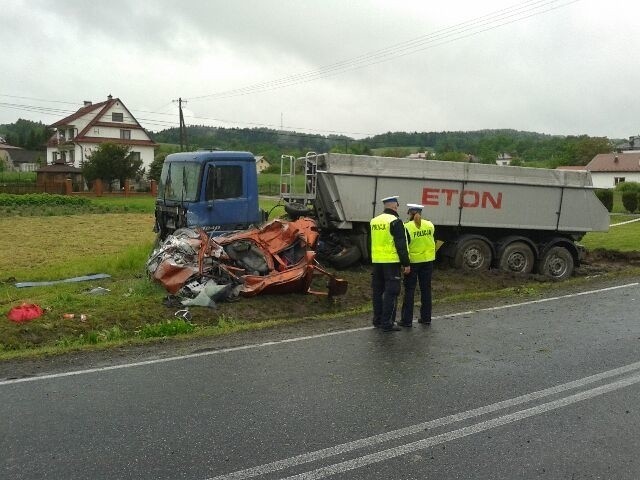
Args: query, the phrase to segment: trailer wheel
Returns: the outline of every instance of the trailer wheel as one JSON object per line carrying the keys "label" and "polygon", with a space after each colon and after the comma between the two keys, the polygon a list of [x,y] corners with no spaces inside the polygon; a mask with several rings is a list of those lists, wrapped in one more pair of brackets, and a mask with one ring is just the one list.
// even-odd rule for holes
{"label": "trailer wheel", "polygon": [[293,221],[303,216],[308,216],[311,214],[311,210],[301,203],[297,202],[293,202],[289,203],[285,203],[284,208],[286,212]]}
{"label": "trailer wheel", "polygon": [[361,258],[361,253],[359,247],[356,245],[351,245],[345,247],[338,253],[334,255],[330,255],[326,258],[335,268],[340,269],[348,268],[358,262]]}
{"label": "trailer wheel", "polygon": [[571,253],[565,248],[560,246],[556,246],[549,249],[541,258],[538,266],[538,270],[540,274],[559,280],[563,280],[571,276],[574,270],[574,259]]}
{"label": "trailer wheel", "polygon": [[499,261],[499,267],[502,271],[527,274],[532,272],[534,267],[534,255],[530,246],[523,242],[513,242],[506,246],[502,252]]}
{"label": "trailer wheel", "polygon": [[480,238],[470,238],[458,244],[455,249],[455,254],[453,258],[453,264],[455,268],[462,269],[466,271],[483,271],[488,269],[492,262],[492,251],[490,247],[485,241]]}

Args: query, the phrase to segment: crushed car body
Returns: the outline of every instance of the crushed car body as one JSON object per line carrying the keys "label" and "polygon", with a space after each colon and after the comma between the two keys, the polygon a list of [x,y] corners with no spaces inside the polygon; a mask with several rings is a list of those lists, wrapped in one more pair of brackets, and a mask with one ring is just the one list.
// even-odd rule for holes
{"label": "crushed car body", "polygon": [[[294,221],[274,220],[254,229],[212,237],[200,228],[182,228],[167,237],[160,247],[152,253],[147,263],[147,269],[152,278],[162,284],[169,293],[182,299],[182,305],[214,306],[217,301],[233,299],[238,296],[250,297],[260,294],[275,294],[304,292],[333,297],[346,293],[347,282],[326,271],[316,260],[316,248],[319,234],[314,219],[302,217]],[[327,277],[327,292],[312,290],[313,278],[320,275]]]}

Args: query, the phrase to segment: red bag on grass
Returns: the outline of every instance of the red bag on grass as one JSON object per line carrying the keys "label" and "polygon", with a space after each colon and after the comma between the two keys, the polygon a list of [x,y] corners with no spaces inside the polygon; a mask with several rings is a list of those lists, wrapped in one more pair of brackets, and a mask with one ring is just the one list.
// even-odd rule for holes
{"label": "red bag on grass", "polygon": [[42,308],[35,304],[29,304],[23,303],[22,305],[12,308],[7,314],[8,319],[16,323],[23,323],[34,319],[40,317],[44,313]]}

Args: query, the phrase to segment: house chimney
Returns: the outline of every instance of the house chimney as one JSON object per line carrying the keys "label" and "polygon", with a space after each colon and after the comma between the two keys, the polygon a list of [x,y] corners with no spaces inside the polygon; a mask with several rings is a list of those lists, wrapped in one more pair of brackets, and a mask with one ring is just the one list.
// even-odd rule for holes
{"label": "house chimney", "polygon": [[86,107],[92,105],[92,101],[84,100],[84,106]]}
{"label": "house chimney", "polygon": [[112,98],[113,98],[111,94],[109,94],[107,98],[109,99],[107,100],[112,100]]}

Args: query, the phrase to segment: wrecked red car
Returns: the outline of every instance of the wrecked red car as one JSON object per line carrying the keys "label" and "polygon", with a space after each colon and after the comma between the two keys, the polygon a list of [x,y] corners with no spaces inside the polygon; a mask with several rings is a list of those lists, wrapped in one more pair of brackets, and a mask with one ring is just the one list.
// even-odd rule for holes
{"label": "wrecked red car", "polygon": [[[318,241],[317,225],[313,219],[303,217],[294,221],[274,220],[257,228],[212,238],[202,229],[180,229],[170,235],[160,247],[153,252],[147,263],[147,268],[151,276],[163,285],[169,293],[199,302],[183,304],[210,305],[222,299],[230,299],[238,295],[248,297],[263,293],[281,293],[304,292],[332,296],[346,294],[347,282],[326,271],[317,261],[315,249]],[[327,292],[320,292],[312,289],[313,278],[320,275],[327,277]]]}

